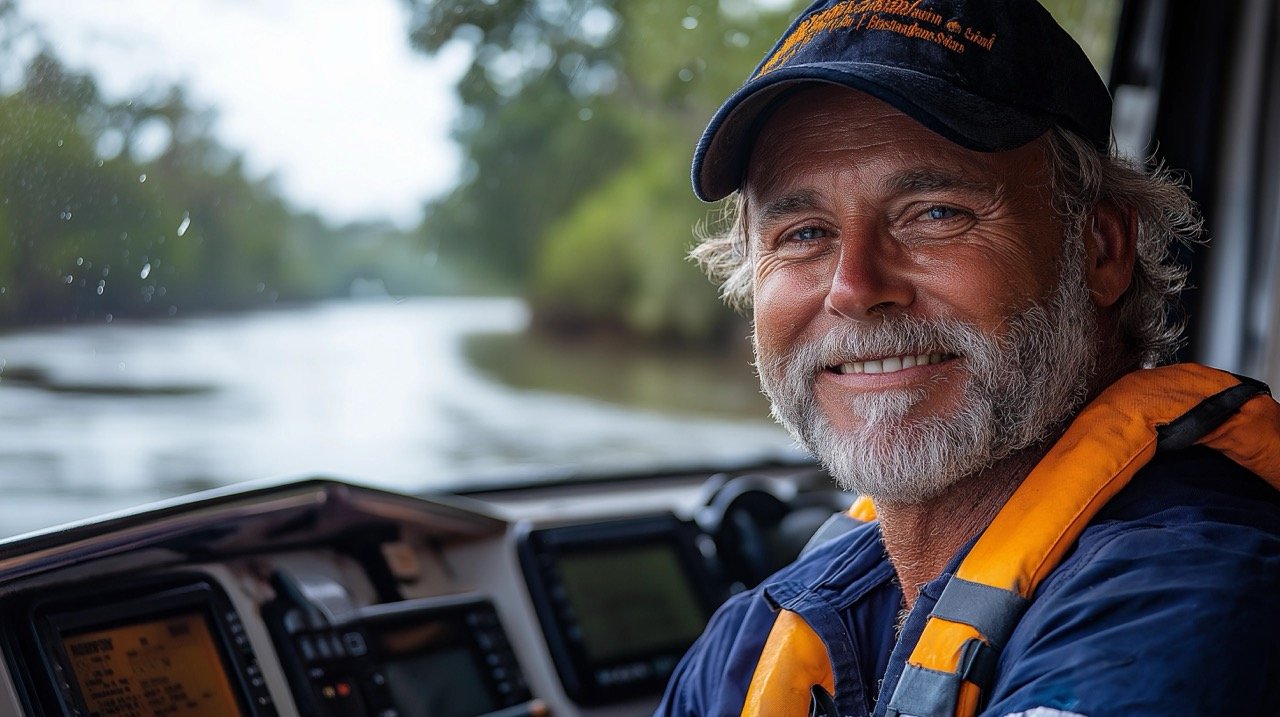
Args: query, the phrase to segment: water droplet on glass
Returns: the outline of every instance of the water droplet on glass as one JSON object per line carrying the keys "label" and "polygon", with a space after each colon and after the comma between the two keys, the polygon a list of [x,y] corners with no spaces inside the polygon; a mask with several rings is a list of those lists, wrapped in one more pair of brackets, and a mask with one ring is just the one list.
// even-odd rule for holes
{"label": "water droplet on glass", "polygon": [[145,280],[149,275],[151,271],[151,263],[146,263],[142,268],[140,274],[140,278]]}
{"label": "water droplet on glass", "polygon": [[113,314],[109,313],[105,315],[105,321],[110,324],[113,320]]}
{"label": "water droplet on glass", "polygon": [[147,175],[145,173],[141,173],[143,174],[140,174],[138,180],[140,183],[144,183],[147,179]]}
{"label": "water droplet on glass", "polygon": [[57,147],[63,147],[64,145],[64,140],[62,139],[58,139],[56,143]]}
{"label": "water droplet on glass", "polygon": [[191,223],[189,213],[184,213],[184,216],[180,224],[177,229],[177,236],[180,237],[184,236]]}
{"label": "water droplet on glass", "polygon": [[66,284],[72,284],[74,280],[73,276],[69,274],[64,277],[64,280]]}
{"label": "water droplet on glass", "polygon": [[100,296],[104,294],[106,284],[105,280],[99,280],[96,290],[96,294]]}
{"label": "water droplet on glass", "polygon": [[694,74],[689,68],[684,68],[679,71],[678,75],[679,79],[683,82],[690,82],[694,78]]}
{"label": "water droplet on glass", "polygon": [[578,116],[581,121],[589,121],[593,116],[593,111],[589,108],[583,108],[578,112]]}
{"label": "water droplet on glass", "polygon": [[687,30],[692,30],[697,28],[699,24],[697,18],[686,16],[681,22],[682,27],[683,27]]}
{"label": "water droplet on glass", "polygon": [[171,305],[168,310],[168,312],[169,316],[173,316],[176,315],[177,311],[177,307],[175,305]]}
{"label": "water droplet on glass", "polygon": [[76,265],[79,266],[83,266],[84,264],[84,258],[79,256],[76,260]]}

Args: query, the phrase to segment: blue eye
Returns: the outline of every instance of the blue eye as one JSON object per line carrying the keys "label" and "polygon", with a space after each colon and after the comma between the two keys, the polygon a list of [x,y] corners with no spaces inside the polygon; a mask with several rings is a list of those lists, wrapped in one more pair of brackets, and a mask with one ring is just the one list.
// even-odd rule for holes
{"label": "blue eye", "polygon": [[818,227],[804,227],[791,233],[789,239],[793,241],[802,242],[810,242],[818,240],[826,236],[826,232],[822,229]]}
{"label": "blue eye", "polygon": [[926,217],[931,220],[943,220],[957,217],[960,212],[950,207],[938,205],[929,208],[925,213]]}

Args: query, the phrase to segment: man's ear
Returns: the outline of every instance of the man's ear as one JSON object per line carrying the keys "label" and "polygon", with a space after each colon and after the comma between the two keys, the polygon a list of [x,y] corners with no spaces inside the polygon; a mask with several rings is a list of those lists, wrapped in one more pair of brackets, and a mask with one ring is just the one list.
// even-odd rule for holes
{"label": "man's ear", "polygon": [[1104,201],[1097,204],[1086,220],[1083,237],[1086,255],[1086,282],[1094,302],[1101,309],[1107,309],[1117,302],[1131,284],[1136,257],[1137,223],[1136,216],[1133,211],[1124,209],[1109,201]]}

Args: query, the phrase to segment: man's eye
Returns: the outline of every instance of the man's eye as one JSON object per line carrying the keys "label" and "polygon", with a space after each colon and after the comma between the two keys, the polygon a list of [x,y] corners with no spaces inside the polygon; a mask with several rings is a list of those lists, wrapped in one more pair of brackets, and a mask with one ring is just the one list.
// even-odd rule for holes
{"label": "man's eye", "polygon": [[959,210],[946,206],[936,205],[927,209],[924,214],[925,218],[932,220],[944,220],[954,218],[960,215]]}
{"label": "man's eye", "polygon": [[805,243],[813,242],[821,239],[827,236],[827,232],[820,228],[811,226],[798,229],[785,236],[785,240],[790,242]]}

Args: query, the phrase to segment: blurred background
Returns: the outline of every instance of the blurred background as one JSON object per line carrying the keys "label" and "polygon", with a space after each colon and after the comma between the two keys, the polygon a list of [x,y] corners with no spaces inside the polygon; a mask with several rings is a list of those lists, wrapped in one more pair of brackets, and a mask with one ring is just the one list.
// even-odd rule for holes
{"label": "blurred background", "polygon": [[[159,0],[0,0],[0,496],[0,535],[200,489],[271,476],[324,474],[408,491],[435,490],[684,466],[701,467],[798,456],[788,437],[771,422],[751,371],[746,320],[721,307],[715,289],[685,257],[697,227],[717,214],[692,198],[687,175],[691,149],[716,106],[744,79],[799,8],[783,0]],[[1079,39],[1106,78],[1119,9],[1117,1],[1046,2]]]}

